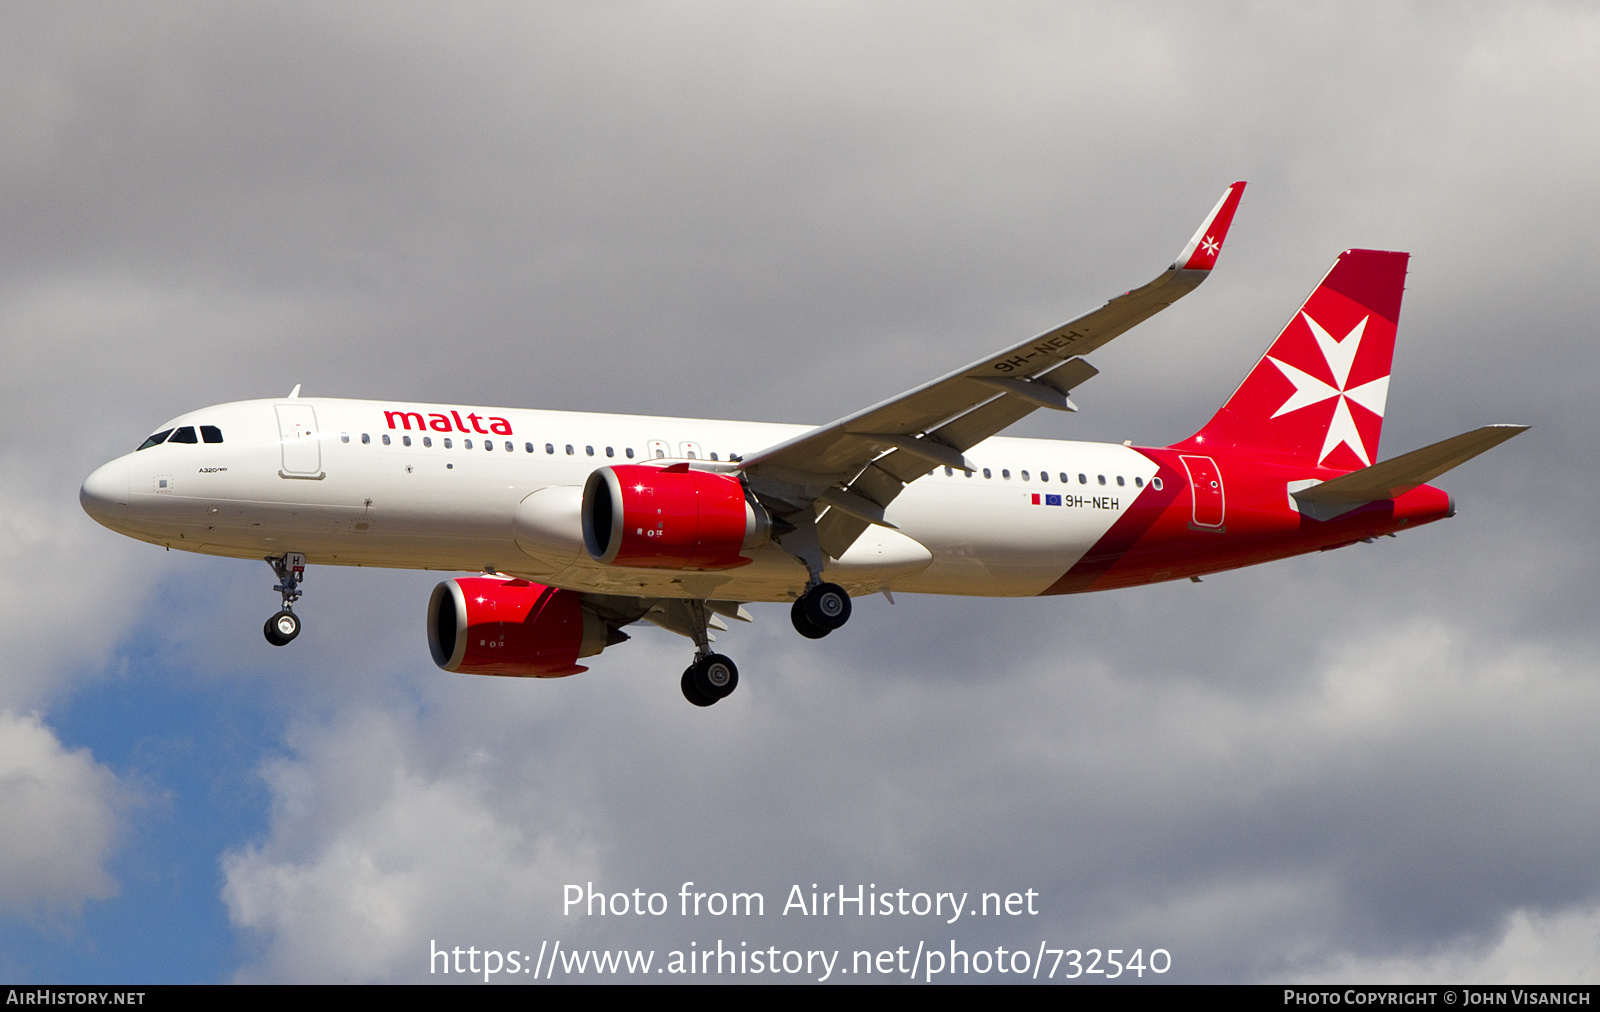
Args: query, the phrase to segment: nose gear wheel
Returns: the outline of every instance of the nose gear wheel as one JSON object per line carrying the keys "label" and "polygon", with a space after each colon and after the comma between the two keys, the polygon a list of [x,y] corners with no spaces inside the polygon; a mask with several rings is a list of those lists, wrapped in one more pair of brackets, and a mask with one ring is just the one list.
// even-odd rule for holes
{"label": "nose gear wheel", "polygon": [[268,642],[275,646],[285,645],[298,636],[301,628],[300,619],[292,612],[284,609],[268,619],[264,627],[264,635]]}

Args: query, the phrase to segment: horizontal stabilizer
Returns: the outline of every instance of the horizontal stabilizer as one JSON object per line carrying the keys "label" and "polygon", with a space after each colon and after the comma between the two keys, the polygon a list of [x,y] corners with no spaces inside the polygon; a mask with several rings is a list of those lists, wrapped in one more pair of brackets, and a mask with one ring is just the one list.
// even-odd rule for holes
{"label": "horizontal stabilizer", "polygon": [[1525,425],[1500,424],[1485,426],[1293,493],[1300,502],[1336,505],[1351,505],[1397,498],[1528,429]]}

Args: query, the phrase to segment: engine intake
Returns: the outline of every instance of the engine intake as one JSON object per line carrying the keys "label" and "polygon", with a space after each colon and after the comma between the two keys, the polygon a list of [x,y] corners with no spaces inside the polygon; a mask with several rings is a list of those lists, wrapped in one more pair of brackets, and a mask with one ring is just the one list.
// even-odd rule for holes
{"label": "engine intake", "polygon": [[772,519],[764,508],[750,499],[737,477],[690,469],[686,463],[666,466],[626,465],[602,467],[591,474],[585,486],[582,505],[582,522],[585,545],[592,558],[604,564],[642,568],[681,570],[722,570],[748,565],[752,560],[739,554],[765,544],[772,534]]}

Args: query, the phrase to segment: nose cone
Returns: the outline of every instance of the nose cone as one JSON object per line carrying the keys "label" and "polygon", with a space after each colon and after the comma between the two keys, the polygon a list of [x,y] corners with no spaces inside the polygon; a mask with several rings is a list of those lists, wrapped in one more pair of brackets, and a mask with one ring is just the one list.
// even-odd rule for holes
{"label": "nose cone", "polygon": [[80,489],[80,503],[85,511],[94,519],[104,525],[115,529],[118,522],[126,519],[129,499],[129,483],[127,463],[125,459],[119,458],[100,467],[87,478]]}

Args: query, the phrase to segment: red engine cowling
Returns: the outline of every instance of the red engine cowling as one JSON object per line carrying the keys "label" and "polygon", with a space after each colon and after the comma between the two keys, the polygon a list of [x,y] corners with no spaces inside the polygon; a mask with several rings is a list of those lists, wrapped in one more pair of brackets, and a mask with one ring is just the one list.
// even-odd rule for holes
{"label": "red engine cowling", "polygon": [[581,519],[588,553],[600,563],[641,568],[683,570],[716,570],[737,568],[753,561],[739,553],[760,546],[771,536],[771,520],[764,508],[748,500],[740,480],[726,475],[691,469],[686,463],[667,466],[629,465],[602,467],[590,475],[584,490]]}
{"label": "red engine cowling", "polygon": [[574,662],[579,658],[601,653],[611,633],[603,621],[581,606],[580,594],[518,579],[473,576],[437,584],[428,605],[428,641],[434,661],[445,670],[462,673],[530,677],[560,677],[588,670]]}

